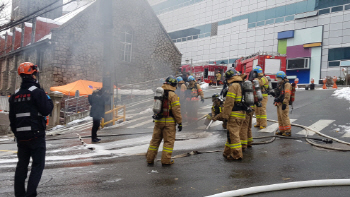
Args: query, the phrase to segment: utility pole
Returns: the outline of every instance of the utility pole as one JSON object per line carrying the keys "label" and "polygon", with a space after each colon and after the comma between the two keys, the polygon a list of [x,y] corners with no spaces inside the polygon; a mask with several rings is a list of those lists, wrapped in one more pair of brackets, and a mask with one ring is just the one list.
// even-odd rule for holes
{"label": "utility pole", "polygon": [[[110,102],[105,104],[105,111],[109,111],[109,110],[113,109],[114,105],[114,100],[113,102],[114,96],[114,80],[115,76],[112,76],[114,72],[113,58],[112,49],[112,44],[113,36],[112,32],[113,26],[113,13],[112,11],[113,1],[109,0],[99,0],[99,4],[100,8],[99,12],[101,18],[100,18],[103,28],[103,63],[102,61],[103,89],[109,93],[110,98]],[[113,113],[111,113],[105,116],[105,121],[111,120]]]}

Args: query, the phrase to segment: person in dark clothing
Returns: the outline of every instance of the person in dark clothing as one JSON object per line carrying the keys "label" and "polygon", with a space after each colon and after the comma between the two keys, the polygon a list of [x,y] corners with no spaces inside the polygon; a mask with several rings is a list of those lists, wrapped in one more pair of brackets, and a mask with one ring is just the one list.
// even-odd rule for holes
{"label": "person in dark clothing", "polygon": [[185,72],[182,77],[184,82],[189,82],[188,77],[190,76],[188,72]]}
{"label": "person in dark clothing", "polygon": [[97,138],[97,132],[100,126],[101,117],[102,118],[104,118],[105,112],[105,103],[109,101],[108,93],[106,93],[102,88],[101,90],[95,91],[94,90],[93,94],[88,96],[88,99],[91,106],[90,115],[93,119],[93,124],[91,138],[92,138],[92,142],[98,142],[102,139]]}
{"label": "person in dark clothing", "polygon": [[[36,76],[39,71],[36,65],[29,62],[23,62],[18,68],[18,73],[22,79],[21,87],[9,98],[10,112],[9,110],[10,127],[17,140],[18,154],[18,161],[15,173],[15,182],[14,184],[15,196],[37,196],[37,188],[41,178],[45,165],[45,159],[46,147],[45,138],[46,122],[45,117],[51,113],[53,109],[53,103],[49,96],[47,96],[44,90],[39,87],[41,86],[37,83]],[[27,177],[29,161],[32,156],[32,164],[31,171],[28,182],[27,192],[25,188],[25,181]]]}

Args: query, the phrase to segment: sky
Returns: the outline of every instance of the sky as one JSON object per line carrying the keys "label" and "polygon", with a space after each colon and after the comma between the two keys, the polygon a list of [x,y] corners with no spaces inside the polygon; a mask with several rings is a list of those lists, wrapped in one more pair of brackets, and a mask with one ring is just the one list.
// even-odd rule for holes
{"label": "sky", "polygon": [[9,3],[8,5],[2,13],[0,13],[0,25],[2,25],[10,20],[11,8],[12,7],[11,4],[12,0],[0,0],[1,5],[3,3],[7,4],[5,3]]}

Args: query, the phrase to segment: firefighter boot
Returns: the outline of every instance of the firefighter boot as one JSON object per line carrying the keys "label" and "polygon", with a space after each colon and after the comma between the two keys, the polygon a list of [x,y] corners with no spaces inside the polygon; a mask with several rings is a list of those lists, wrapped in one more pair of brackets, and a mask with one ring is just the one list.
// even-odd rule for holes
{"label": "firefighter boot", "polygon": [[260,127],[258,124],[256,125],[253,126],[255,127]]}
{"label": "firefighter boot", "polygon": [[162,164],[163,167],[172,166],[170,165],[174,164],[174,160],[171,160],[170,164]]}
{"label": "firefighter boot", "polygon": [[260,125],[260,129],[263,129],[267,127],[261,126]]}
{"label": "firefighter boot", "polygon": [[288,137],[291,137],[291,132],[286,132],[281,135]]}

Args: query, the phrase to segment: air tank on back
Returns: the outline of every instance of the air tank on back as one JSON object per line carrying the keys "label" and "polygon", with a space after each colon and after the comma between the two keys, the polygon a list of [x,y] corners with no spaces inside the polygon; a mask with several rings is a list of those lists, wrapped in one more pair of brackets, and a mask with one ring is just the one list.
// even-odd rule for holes
{"label": "air tank on back", "polygon": [[256,98],[255,103],[261,102],[263,99],[263,98],[260,85],[258,80],[253,80],[255,90],[256,94]]}
{"label": "air tank on back", "polygon": [[270,76],[266,76],[266,77],[268,80],[268,87],[269,85],[268,90],[268,91],[272,90],[272,85]]}
{"label": "air tank on back", "polygon": [[164,89],[160,87],[158,87],[155,92],[154,101],[153,110],[154,114],[157,114],[161,113],[162,108],[162,104],[164,93]]}
{"label": "air tank on back", "polygon": [[252,82],[248,80],[243,83],[244,95],[245,103],[250,106],[253,105],[254,105],[254,99],[253,86]]}

